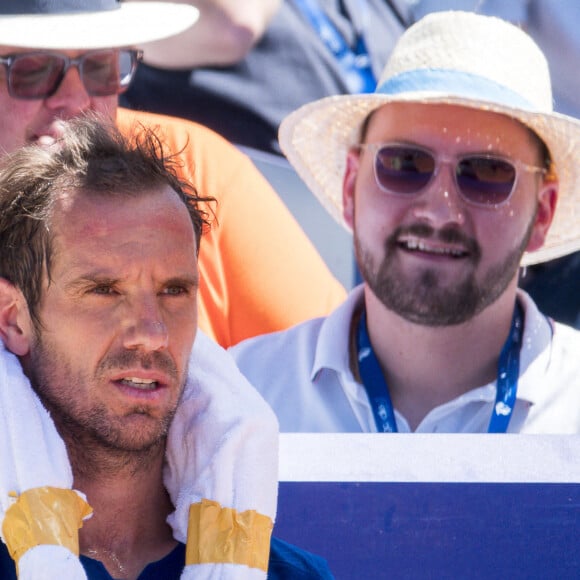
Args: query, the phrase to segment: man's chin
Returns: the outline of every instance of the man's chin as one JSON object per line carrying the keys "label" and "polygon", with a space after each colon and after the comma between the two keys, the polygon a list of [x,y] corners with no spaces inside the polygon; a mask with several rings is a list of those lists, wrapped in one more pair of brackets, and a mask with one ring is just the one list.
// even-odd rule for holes
{"label": "man's chin", "polygon": [[146,451],[157,446],[164,441],[167,435],[170,420],[163,420],[155,419],[145,414],[133,414],[123,419],[123,425],[117,427],[117,431],[114,437],[114,444],[119,450],[140,452],[138,451]]}
{"label": "man's chin", "polygon": [[426,271],[422,276],[414,277],[406,277],[399,273],[387,276],[370,282],[371,289],[386,308],[411,323],[429,327],[443,327],[461,324],[469,320],[480,311],[481,293],[473,278],[469,277],[461,282],[450,285],[446,279],[442,281],[431,271]]}

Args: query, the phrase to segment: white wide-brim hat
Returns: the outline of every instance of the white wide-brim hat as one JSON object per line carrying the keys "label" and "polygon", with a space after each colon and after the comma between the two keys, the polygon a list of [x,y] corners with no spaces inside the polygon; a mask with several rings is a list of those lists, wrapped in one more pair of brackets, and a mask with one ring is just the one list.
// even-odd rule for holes
{"label": "white wide-brim hat", "polygon": [[172,36],[187,29],[198,19],[199,11],[191,5],[160,2],[121,2],[117,0],[0,0],[0,45],[13,47],[37,49],[94,49],[132,46]]}
{"label": "white wide-brim hat", "polygon": [[281,124],[279,138],[282,150],[308,186],[333,217],[348,229],[342,215],[342,185],[348,148],[360,142],[360,129],[368,115],[385,104],[396,102],[451,104],[504,114],[519,121],[533,130],[548,147],[559,182],[559,198],[553,222],[544,245],[540,250],[523,255],[522,265],[529,265],[562,256],[580,249],[580,120],[553,112],[550,77],[546,58],[533,40],[520,29],[498,18],[453,11],[430,14],[409,28],[396,45],[373,94],[344,95],[325,98],[302,107],[288,116]]}

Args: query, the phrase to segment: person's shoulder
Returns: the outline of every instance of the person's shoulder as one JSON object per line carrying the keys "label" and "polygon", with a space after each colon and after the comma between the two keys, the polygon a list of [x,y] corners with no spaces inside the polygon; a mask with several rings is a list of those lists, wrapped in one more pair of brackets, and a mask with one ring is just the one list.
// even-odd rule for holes
{"label": "person's shoulder", "polygon": [[[179,118],[152,113],[119,108],[117,116],[117,124],[121,132],[128,133],[138,130],[140,126],[153,129],[162,142],[163,146],[167,146],[172,154],[180,156],[178,171],[184,179],[191,182],[197,189],[215,197],[223,205],[226,199],[233,204],[250,203],[247,193],[267,199],[276,197],[271,187],[246,154],[213,130],[195,122]],[[252,199],[251,203],[256,203],[257,199]]]}
{"label": "person's shoulder", "polygon": [[155,113],[127,109],[120,107],[117,114],[117,124],[122,131],[130,129],[132,127],[140,125],[153,128],[159,128],[165,135],[173,138],[178,137],[180,142],[185,140],[187,143],[191,140],[196,141],[200,139],[204,141],[204,146],[211,145],[218,147],[225,147],[241,154],[236,147],[216,132],[208,127],[194,121]]}
{"label": "person's shoulder", "polygon": [[314,354],[321,327],[327,317],[320,317],[307,320],[287,329],[260,335],[244,340],[229,349],[239,366],[248,361],[251,365],[258,356],[262,362],[267,364],[268,360],[278,361],[281,354],[285,359],[294,357],[303,352]]}
{"label": "person's shoulder", "polygon": [[[276,389],[272,376],[278,376],[278,387],[285,387],[288,377],[283,373],[275,372],[285,365],[291,365],[296,375],[305,372],[309,378],[315,360],[319,354],[337,350],[341,352],[348,348],[348,334],[353,310],[362,298],[362,285],[351,290],[346,299],[327,316],[312,318],[280,331],[259,335],[242,341],[229,349],[242,373],[256,386],[261,383],[261,378],[268,377],[268,389]],[[310,378],[306,381],[310,385]]]}
{"label": "person's shoulder", "polygon": [[557,352],[561,352],[564,356],[567,362],[577,368],[580,368],[580,360],[577,355],[580,348],[580,330],[571,326],[558,322],[552,321],[553,333],[553,347]]}
{"label": "person's shoulder", "polygon": [[292,580],[323,579],[332,580],[334,577],[329,569],[327,561],[320,556],[313,554],[277,538],[273,537],[271,542],[271,546],[268,575],[268,580]]}
{"label": "person's shoulder", "polygon": [[568,339],[576,340],[580,340],[580,329],[574,327],[568,324],[561,322],[557,321],[553,321],[554,332],[567,338]]}

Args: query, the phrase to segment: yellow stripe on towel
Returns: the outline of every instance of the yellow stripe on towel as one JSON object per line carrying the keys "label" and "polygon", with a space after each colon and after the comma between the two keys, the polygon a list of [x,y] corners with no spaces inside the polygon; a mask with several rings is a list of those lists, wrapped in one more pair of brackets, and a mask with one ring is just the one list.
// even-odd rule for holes
{"label": "yellow stripe on towel", "polygon": [[270,539],[273,527],[272,519],[253,510],[248,510],[241,513],[232,508],[222,508],[218,502],[204,499],[200,502],[191,505],[189,513],[188,534],[186,553],[186,565],[214,563],[229,563],[245,565],[267,571],[270,546]]}
{"label": "yellow stripe on towel", "polygon": [[3,535],[8,549],[11,556],[16,563],[27,550],[38,545],[62,545],[78,556],[79,552],[78,530],[82,527],[83,519],[92,514],[92,508],[74,491],[69,489],[49,487],[41,487],[28,490],[20,494],[6,512],[2,528]]}

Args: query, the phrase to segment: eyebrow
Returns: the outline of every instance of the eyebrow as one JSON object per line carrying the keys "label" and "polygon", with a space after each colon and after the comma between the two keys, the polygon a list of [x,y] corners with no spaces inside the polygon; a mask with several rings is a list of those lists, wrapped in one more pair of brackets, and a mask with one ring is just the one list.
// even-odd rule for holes
{"label": "eyebrow", "polygon": [[87,273],[64,281],[63,287],[66,292],[77,292],[84,289],[89,286],[93,285],[113,285],[119,282],[120,278],[116,278],[100,273]]}
{"label": "eyebrow", "polygon": [[186,275],[182,276],[173,277],[168,279],[163,282],[163,286],[179,285],[184,286],[188,288],[199,288],[199,276],[195,275]]}
{"label": "eyebrow", "polygon": [[[76,290],[84,287],[88,285],[100,284],[107,285],[113,285],[124,282],[122,277],[115,277],[99,272],[90,272],[81,275],[69,281],[64,284],[65,289]],[[189,288],[199,288],[199,276],[192,274],[183,274],[185,275],[172,276],[166,279],[160,280],[160,286],[165,287],[175,285],[180,285]]]}

